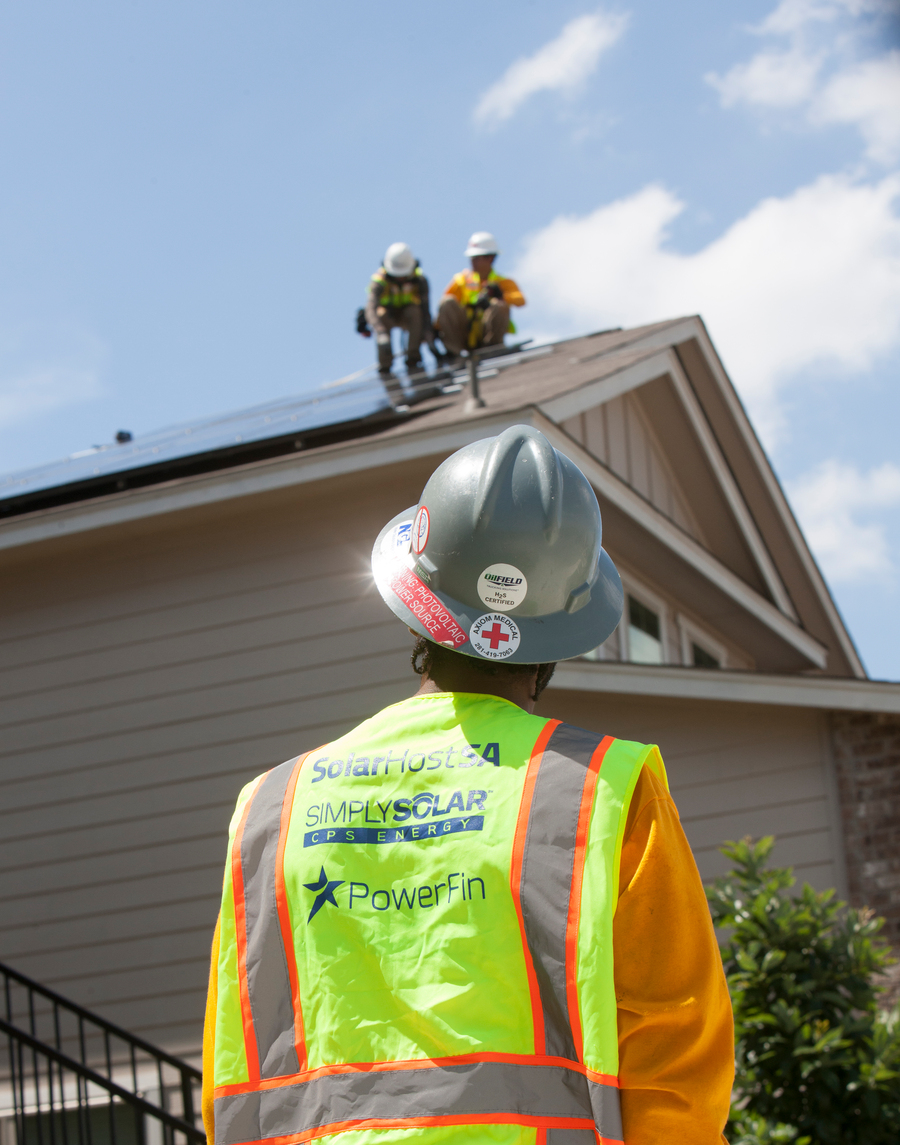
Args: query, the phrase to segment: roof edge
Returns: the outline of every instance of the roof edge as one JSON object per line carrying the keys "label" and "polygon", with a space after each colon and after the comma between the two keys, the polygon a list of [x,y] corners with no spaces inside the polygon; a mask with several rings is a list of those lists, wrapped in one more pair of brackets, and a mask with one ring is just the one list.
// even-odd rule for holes
{"label": "roof edge", "polygon": [[779,479],[758,436],[741,399],[718,353],[702,318],[698,316],[684,321],[694,325],[698,345],[724,398],[740,434],[759,472],[786,531],[799,555],[805,571],[839,640],[842,650],[857,678],[865,680],[868,676],[856,646],[845,624],[825,579],[798,523]]}
{"label": "roof edge", "polygon": [[900,682],[864,680],[841,677],[775,675],[755,672],[724,669],[702,669],[670,665],[639,665],[620,662],[567,661],[558,666],[548,688],[618,695],[775,705],[816,709],[900,714]]}

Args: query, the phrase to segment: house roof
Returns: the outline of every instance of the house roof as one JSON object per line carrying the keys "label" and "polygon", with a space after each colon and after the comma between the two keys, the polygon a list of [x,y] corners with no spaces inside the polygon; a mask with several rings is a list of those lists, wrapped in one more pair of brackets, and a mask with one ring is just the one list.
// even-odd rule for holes
{"label": "house roof", "polygon": [[[515,422],[535,424],[580,465],[595,487],[603,511],[606,542],[616,558],[636,568],[652,567],[680,600],[690,601],[770,672],[812,672],[864,678],[865,671],[772,469],[699,317],[687,317],[636,328],[603,332],[485,360],[478,371],[485,407],[473,409],[460,375],[449,388],[398,412],[391,408],[370,373],[351,377],[306,398],[277,402],[193,426],[184,426],[10,478],[0,505],[0,550],[207,503],[448,452]],[[690,528],[656,504],[643,487],[593,449],[579,426],[598,407],[608,408],[625,394],[633,402],[662,461],[677,478],[697,526]]]}

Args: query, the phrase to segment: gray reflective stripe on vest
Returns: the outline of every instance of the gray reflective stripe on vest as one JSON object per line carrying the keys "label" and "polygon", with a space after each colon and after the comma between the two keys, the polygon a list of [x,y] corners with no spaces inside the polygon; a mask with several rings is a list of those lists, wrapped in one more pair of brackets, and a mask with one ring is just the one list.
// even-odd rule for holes
{"label": "gray reflective stripe on vest", "polygon": [[588,1086],[595,1123],[600,1134],[603,1138],[619,1141],[624,1141],[621,1112],[620,1093],[618,1088],[601,1084],[588,1079]]}
{"label": "gray reflective stripe on vest", "polygon": [[[291,1085],[215,1099],[215,1145],[231,1145],[305,1133],[326,1126],[366,1120],[398,1120],[448,1116],[495,1116],[501,1124],[504,1117],[574,1118],[598,1126],[601,1135],[609,1137],[619,1123],[617,1101],[615,1118],[606,1127],[606,1101],[602,1102],[604,1123],[597,1123],[597,1106],[593,1105],[583,1075],[562,1067],[496,1062],[491,1061],[435,1067],[330,1074]],[[616,1089],[597,1087],[609,1090],[617,1097]]]}
{"label": "gray reflective stripe on vest", "polygon": [[556,1127],[547,1129],[546,1145],[596,1145],[596,1136],[594,1130],[562,1129]]}
{"label": "gray reflective stripe on vest", "polygon": [[565,941],[576,845],[577,827],[584,785],[590,760],[603,738],[582,729],[561,723],[553,732],[544,750],[534,788],[523,852],[520,898],[527,942],[535,969],[542,1005],[547,1055],[578,1061],[570,1024],[566,978]]}
{"label": "gray reflective stripe on vest", "polygon": [[295,758],[269,771],[254,793],[242,834],[240,855],[244,884],[247,947],[246,960],[249,997],[259,1056],[260,1075],[263,1079],[298,1073],[300,1066],[295,1046],[292,995],[286,955],[278,918],[275,893],[275,872],[282,804],[295,763]]}

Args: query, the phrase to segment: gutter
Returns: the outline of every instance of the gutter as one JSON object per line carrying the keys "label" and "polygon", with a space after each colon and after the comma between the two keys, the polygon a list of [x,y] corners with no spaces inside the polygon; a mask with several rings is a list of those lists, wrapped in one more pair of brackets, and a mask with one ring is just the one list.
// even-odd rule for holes
{"label": "gutter", "polygon": [[568,661],[558,665],[549,689],[661,698],[775,705],[826,710],[835,710],[900,714],[900,682],[863,680],[845,677],[774,675],[756,672],[721,669],[703,669],[664,665],[642,665],[619,662]]}

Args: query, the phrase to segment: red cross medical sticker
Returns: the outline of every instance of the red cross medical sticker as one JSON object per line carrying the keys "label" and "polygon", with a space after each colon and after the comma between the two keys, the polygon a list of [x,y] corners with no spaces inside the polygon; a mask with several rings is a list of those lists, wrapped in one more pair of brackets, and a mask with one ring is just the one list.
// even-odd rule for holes
{"label": "red cross medical sticker", "polygon": [[420,554],[425,548],[427,543],[430,530],[430,516],[426,507],[422,506],[418,511],[413,524],[411,545],[413,553]]}
{"label": "red cross medical sticker", "polygon": [[471,626],[469,636],[472,647],[482,657],[495,660],[506,659],[514,653],[519,646],[521,638],[519,629],[514,620],[502,613],[489,613],[481,616]]}
{"label": "red cross medical sticker", "polygon": [[418,577],[402,564],[398,564],[391,577],[390,588],[414,615],[434,642],[458,647],[465,643],[467,638],[465,633],[435,594],[431,592]]}

